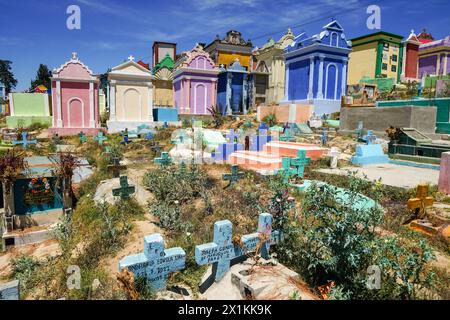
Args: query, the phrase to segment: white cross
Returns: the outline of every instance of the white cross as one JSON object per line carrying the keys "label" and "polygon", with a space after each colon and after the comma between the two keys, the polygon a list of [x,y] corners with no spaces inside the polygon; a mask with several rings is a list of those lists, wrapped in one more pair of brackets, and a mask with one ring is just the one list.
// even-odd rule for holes
{"label": "white cross", "polygon": [[129,61],[134,61],[135,57],[134,59],[134,56],[130,55],[128,58]]}
{"label": "white cross", "polygon": [[72,60],[78,60],[77,54],[78,53],[74,52],[72,54]]}

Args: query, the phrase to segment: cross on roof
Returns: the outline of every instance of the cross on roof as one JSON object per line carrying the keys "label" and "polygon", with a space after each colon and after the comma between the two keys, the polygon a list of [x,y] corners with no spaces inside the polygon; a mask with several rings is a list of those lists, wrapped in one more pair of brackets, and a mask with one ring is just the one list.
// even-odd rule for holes
{"label": "cross on roof", "polygon": [[136,58],[132,55],[131,54],[128,58],[129,61],[134,61],[135,59]]}
{"label": "cross on roof", "polygon": [[162,152],[161,155],[161,157],[155,159],[154,162],[156,164],[160,165],[161,167],[165,167],[171,164],[172,163],[172,159],[171,158],[167,152]]}
{"label": "cross on roof", "polygon": [[422,218],[425,216],[426,212],[426,208],[431,207],[432,207],[434,202],[434,198],[428,195],[429,188],[428,185],[419,185],[417,188],[416,198],[409,199],[407,203],[409,211],[410,210],[414,210],[418,218]]}
{"label": "cross on roof", "polygon": [[298,150],[297,154],[297,158],[290,159],[290,165],[296,167],[296,173],[298,177],[303,178],[304,174],[304,170],[305,166],[311,163],[311,158],[306,156],[306,151],[304,150]]}
{"label": "cross on roof", "polygon": [[135,275],[135,278],[144,277],[151,288],[157,291],[165,289],[168,277],[169,274],[185,268],[186,254],[182,248],[178,247],[167,249],[165,249],[163,237],[159,234],[154,234],[144,237],[144,252],[138,254],[127,256],[119,262],[119,272],[126,268]]}
{"label": "cross on roof", "polygon": [[244,173],[238,171],[238,167],[237,165],[233,165],[231,168],[231,173],[229,174],[223,174],[223,180],[226,181],[230,181],[229,185],[226,187],[228,187],[233,184],[238,182],[238,180],[244,178]]}
{"label": "cross on roof", "polygon": [[37,144],[37,140],[36,139],[32,140],[27,140],[27,137],[28,133],[26,132],[22,132],[21,137],[22,135],[22,140],[13,140],[13,145],[21,145],[26,149],[28,145],[35,145]]}
{"label": "cross on roof", "polygon": [[112,168],[113,176],[113,178],[119,178],[120,176],[120,171],[126,169],[126,166],[120,164],[120,159],[118,158],[114,158],[113,160],[113,164],[108,165],[109,170],[110,169]]}
{"label": "cross on roof", "polygon": [[257,232],[247,235],[243,235],[241,238],[241,245],[237,249],[236,256],[240,256],[255,251],[261,255],[265,259],[269,259],[270,246],[276,244],[280,242],[282,238],[282,234],[276,230],[272,230],[273,218],[272,214],[266,213],[261,213],[259,216]]}
{"label": "cross on roof", "polygon": [[128,199],[130,196],[131,195],[135,193],[135,186],[130,186],[128,183],[128,177],[126,176],[121,176],[120,179],[120,188],[113,189],[113,196],[117,197],[118,196],[123,200]]}
{"label": "cross on roof", "polygon": [[98,145],[103,145],[104,140],[105,141],[109,139],[104,135],[105,134],[101,131],[99,132],[98,132],[97,136],[94,137],[94,140],[98,142]]}
{"label": "cross on roof", "polygon": [[236,133],[235,133],[234,129],[230,129],[230,131],[226,136],[227,140],[228,138],[230,143],[235,143],[239,137],[240,136]]}
{"label": "cross on roof", "polygon": [[220,281],[230,269],[230,262],[234,257],[234,246],[232,240],[232,223],[228,220],[222,220],[224,221],[219,221],[214,224],[214,231],[213,242],[195,246],[195,262],[199,265],[213,264],[213,276],[216,282]]}

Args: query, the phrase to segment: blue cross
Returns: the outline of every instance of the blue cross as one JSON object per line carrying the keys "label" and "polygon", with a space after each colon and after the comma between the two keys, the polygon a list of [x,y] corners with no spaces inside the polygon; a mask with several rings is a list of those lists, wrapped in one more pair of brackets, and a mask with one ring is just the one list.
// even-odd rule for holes
{"label": "blue cross", "polygon": [[79,139],[81,144],[85,143],[86,141],[87,143],[87,136],[81,131],[79,134]]}
{"label": "blue cross", "polygon": [[98,142],[99,145],[103,145],[103,142],[109,139],[104,135],[105,134],[101,131],[99,132],[98,133],[96,137],[94,137],[94,140]]}
{"label": "blue cross", "polygon": [[326,146],[328,139],[328,130],[324,128],[322,131],[322,136],[321,138],[323,147],[324,146]]}
{"label": "blue cross", "polygon": [[154,138],[154,134],[152,132],[148,132],[145,137],[145,140],[153,140]]}
{"label": "blue cross", "polygon": [[269,130],[269,128],[265,122],[261,122],[258,128],[258,130],[267,130],[265,131]]}
{"label": "blue cross", "polygon": [[363,140],[365,140],[368,145],[370,145],[374,143],[377,137],[374,135],[372,130],[368,130],[367,133],[367,134],[364,138],[363,136]]}
{"label": "blue cross", "polygon": [[234,129],[230,129],[229,135],[228,133],[226,136],[226,138],[229,139],[230,144],[231,143],[235,143],[239,137],[240,136],[236,133],[235,133]]}
{"label": "blue cross", "polygon": [[138,254],[127,256],[119,262],[119,272],[126,268],[135,275],[135,278],[141,277],[145,277],[148,285],[153,289],[157,291],[165,289],[168,277],[170,273],[185,269],[186,253],[182,248],[178,247],[167,249],[165,249],[163,239],[160,234],[153,234],[144,237],[144,252]]}
{"label": "blue cross", "polygon": [[234,246],[232,242],[232,223],[228,220],[222,220],[224,221],[219,221],[214,224],[214,235],[213,242],[195,246],[195,262],[199,265],[213,264],[213,276],[216,282],[220,281],[230,269],[230,262],[234,257]]}
{"label": "blue cross", "polygon": [[238,248],[237,256],[241,256],[254,251],[260,246],[260,255],[265,259],[269,259],[270,246],[276,244],[280,242],[282,238],[280,231],[272,230],[273,216],[268,213],[263,213],[259,215],[258,228],[256,233],[241,236],[241,248]]}
{"label": "blue cross", "polygon": [[14,140],[13,143],[13,145],[21,145],[26,149],[28,145],[35,145],[37,144],[37,140],[27,140],[27,137],[28,133],[26,132],[22,132],[22,140],[18,141],[19,140]]}

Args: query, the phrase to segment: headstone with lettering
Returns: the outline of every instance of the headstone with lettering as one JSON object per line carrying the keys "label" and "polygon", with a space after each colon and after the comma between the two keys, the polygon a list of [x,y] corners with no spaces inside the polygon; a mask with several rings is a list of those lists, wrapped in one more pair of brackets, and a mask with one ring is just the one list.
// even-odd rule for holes
{"label": "headstone with lettering", "polygon": [[213,264],[213,276],[216,282],[220,281],[230,269],[230,262],[234,257],[234,246],[232,240],[232,223],[228,220],[222,220],[224,221],[219,221],[214,224],[214,231],[213,242],[196,246],[195,251],[195,259],[197,264],[200,265]]}
{"label": "headstone with lettering", "polygon": [[167,249],[164,246],[164,240],[160,234],[154,234],[144,237],[144,252],[137,254],[128,256],[122,259],[119,263],[119,272],[126,268],[134,274],[135,278],[145,277],[148,285],[154,290],[159,291],[165,289],[168,277],[169,274],[185,268],[186,254],[182,248],[178,247]]}

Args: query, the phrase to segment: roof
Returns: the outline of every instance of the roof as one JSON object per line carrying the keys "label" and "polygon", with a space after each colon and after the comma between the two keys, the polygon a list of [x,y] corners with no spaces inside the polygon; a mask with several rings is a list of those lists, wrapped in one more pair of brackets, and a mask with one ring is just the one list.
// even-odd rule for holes
{"label": "roof", "polygon": [[[398,39],[398,40],[402,40],[404,38],[403,36],[392,33],[381,31],[370,34],[368,34],[351,39],[350,41],[356,41],[365,39],[370,37],[379,36],[386,36]],[[377,40],[372,40],[375,41]]]}
{"label": "roof", "polygon": [[169,54],[165,54],[167,55],[153,68],[152,73],[155,74],[161,69],[166,68],[170,70],[171,72],[173,69],[175,64],[173,59],[171,58]]}

